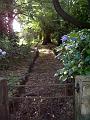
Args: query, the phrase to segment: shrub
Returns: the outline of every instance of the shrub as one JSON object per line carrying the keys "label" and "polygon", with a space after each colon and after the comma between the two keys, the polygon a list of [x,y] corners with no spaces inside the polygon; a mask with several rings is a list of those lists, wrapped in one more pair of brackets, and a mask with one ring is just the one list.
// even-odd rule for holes
{"label": "shrub", "polygon": [[61,38],[62,42],[62,43],[63,44],[56,48],[56,49],[58,53],[58,55],[56,56],[61,62],[62,60],[63,66],[63,68],[56,71],[58,72],[54,75],[57,76],[59,76],[60,81],[62,79],[63,81],[67,79],[68,78],[73,78],[77,75],[86,75],[90,74],[90,30],[84,29],[83,30],[76,32],[74,31],[67,35],[65,35]]}

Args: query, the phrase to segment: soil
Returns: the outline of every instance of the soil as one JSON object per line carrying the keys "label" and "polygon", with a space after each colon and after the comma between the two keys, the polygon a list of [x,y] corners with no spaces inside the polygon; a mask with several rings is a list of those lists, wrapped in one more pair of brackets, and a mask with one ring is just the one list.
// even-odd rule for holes
{"label": "soil", "polygon": [[73,120],[74,116],[74,108],[73,103],[74,105],[74,99],[70,95],[69,98],[65,92],[65,87],[63,86],[59,86],[60,80],[59,82],[58,78],[54,77],[54,75],[58,69],[63,67],[61,63],[56,59],[55,60],[55,56],[52,50],[55,47],[51,45],[47,45],[49,46],[39,46],[39,56],[35,63],[31,73],[30,74],[28,80],[25,85],[26,86],[21,86],[24,87],[24,91],[22,93],[20,97],[14,98],[13,98],[15,102],[13,104],[13,110],[11,120]]}
{"label": "soil", "polygon": [[[0,66],[0,76],[3,77],[7,78],[12,75],[13,76],[19,77],[19,78],[25,74],[25,71],[26,73],[29,67],[29,63],[30,64],[34,56],[34,49],[32,49],[32,53],[31,51],[28,55],[26,55],[21,58],[17,59],[19,57],[18,55],[16,59],[15,57],[8,59],[10,60],[6,63],[4,63],[5,65],[4,64],[1,68]],[[2,67],[5,66],[7,63],[7,68]]]}

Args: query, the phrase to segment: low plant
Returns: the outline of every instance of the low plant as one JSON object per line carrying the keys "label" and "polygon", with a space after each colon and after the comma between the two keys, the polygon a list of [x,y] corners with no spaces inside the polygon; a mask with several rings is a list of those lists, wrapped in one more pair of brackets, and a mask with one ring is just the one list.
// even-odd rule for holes
{"label": "low plant", "polygon": [[90,74],[90,28],[89,30],[85,29],[82,30],[77,32],[74,31],[69,34],[65,35],[61,38],[62,42],[62,46],[61,44],[60,46],[56,48],[56,50],[58,53],[59,54],[55,57],[58,58],[61,62],[62,60],[63,66],[63,68],[56,71],[58,72],[54,75],[57,76],[59,76],[59,79],[64,81],[65,80],[68,78],[73,78],[77,75],[86,75]]}
{"label": "low plant", "polygon": [[13,94],[14,88],[15,90],[15,85],[19,85],[20,83],[20,81],[19,76],[15,76],[13,72],[12,71],[8,77],[7,76],[8,82],[8,88],[9,96],[12,96]]}

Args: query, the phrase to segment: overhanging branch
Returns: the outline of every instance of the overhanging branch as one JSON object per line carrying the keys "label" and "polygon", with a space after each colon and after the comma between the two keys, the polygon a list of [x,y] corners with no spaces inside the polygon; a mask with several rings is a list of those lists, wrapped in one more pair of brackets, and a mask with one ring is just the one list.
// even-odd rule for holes
{"label": "overhanging branch", "polygon": [[60,4],[59,0],[52,0],[53,2],[53,6],[54,4],[55,9],[57,12],[64,20],[69,22],[80,28],[85,28],[90,29],[90,23],[85,23],[77,20],[77,19],[70,15],[65,12],[62,8]]}

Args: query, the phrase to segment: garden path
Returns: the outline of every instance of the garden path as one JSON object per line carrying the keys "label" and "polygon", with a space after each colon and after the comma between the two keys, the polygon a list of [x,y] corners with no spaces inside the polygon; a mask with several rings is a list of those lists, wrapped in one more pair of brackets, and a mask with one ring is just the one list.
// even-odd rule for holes
{"label": "garden path", "polygon": [[[55,60],[55,56],[52,50],[53,47],[51,45],[49,46],[40,46],[39,49],[39,56],[35,63],[31,73],[30,74],[30,75],[27,82],[23,93],[21,96],[22,97],[24,97],[24,99],[20,99],[20,101],[18,109],[15,115],[16,119],[14,120],[66,120],[67,117],[67,120],[72,120],[73,114],[73,110],[72,101],[74,100],[70,99],[60,98],[61,99],[55,98],[54,97],[55,96],[60,96],[60,94],[61,94],[59,90],[60,88],[56,86],[55,88],[53,87],[47,87],[47,85],[51,84],[55,84],[59,83],[59,82],[58,78],[55,78],[54,75],[58,69],[62,67],[62,65],[56,58]],[[67,111],[67,113],[65,116],[65,112]],[[50,97],[50,99],[47,98]],[[67,110],[68,108],[68,112]],[[63,92],[63,89],[62,90]],[[53,95],[53,98],[52,97]]]}
{"label": "garden path", "polygon": [[[42,86],[45,85],[43,86],[50,84],[55,84],[59,82],[58,79],[59,78],[54,77],[54,75],[59,68],[62,67],[62,63],[61,65],[60,62],[56,59],[52,49],[56,46],[50,45],[46,45],[48,46],[39,46],[39,56],[35,63],[31,73],[30,74],[28,80],[28,82],[26,82],[26,85],[35,86],[33,85],[38,86],[38,85],[41,87],[31,87],[27,86],[25,89],[24,94],[23,92],[22,96],[31,96],[35,97],[33,96],[38,96],[38,92],[45,96],[49,94],[52,94],[50,93],[52,92]],[[25,100],[21,103],[18,111],[17,111],[15,116],[17,116],[17,120],[29,120],[32,116],[32,119],[38,119],[37,114],[39,114],[38,113],[36,109],[37,109],[35,105],[35,108],[33,108],[34,106],[33,107],[32,103],[37,104],[41,102],[36,99],[31,100],[29,99],[30,100]],[[44,110],[42,114],[43,115],[45,115],[41,119],[46,116],[49,116],[44,114],[46,114],[47,109],[46,111],[44,107],[45,112]],[[47,104],[50,104],[51,102],[52,101],[48,101]],[[48,107],[49,105],[48,106],[44,103],[43,105]],[[49,110],[47,114],[50,114],[50,112]],[[47,120],[45,117],[44,120]],[[29,112],[32,111],[32,113]],[[36,115],[35,113],[36,113],[37,113]],[[39,118],[40,120],[40,117]]]}
{"label": "garden path", "polygon": [[48,45],[46,46],[40,46],[39,49],[39,57],[36,61],[34,66],[33,71],[34,72],[30,73],[29,80],[26,84],[31,84],[29,85],[36,84],[34,85],[39,84],[39,85],[42,84],[40,85],[45,84],[51,84],[49,83],[53,84],[58,82],[57,78],[54,77],[54,75],[58,69],[62,67],[62,66],[58,60],[56,59],[52,49],[54,46],[52,45]]}

